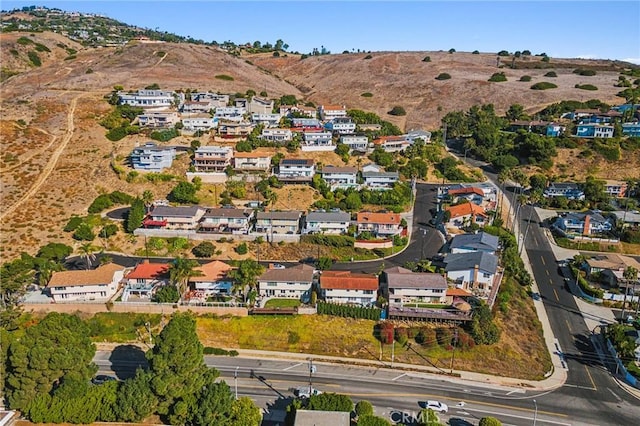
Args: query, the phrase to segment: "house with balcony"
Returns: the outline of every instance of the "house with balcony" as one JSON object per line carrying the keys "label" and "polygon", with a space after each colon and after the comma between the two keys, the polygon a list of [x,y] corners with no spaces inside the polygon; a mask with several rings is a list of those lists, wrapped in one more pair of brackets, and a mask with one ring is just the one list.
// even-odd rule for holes
{"label": "house with balcony", "polygon": [[575,234],[587,236],[605,234],[611,231],[614,227],[614,220],[610,218],[606,218],[598,212],[592,211],[591,210],[586,212],[569,212],[557,217],[554,223],[557,228],[568,234]]}
{"label": "house with balcony", "polygon": [[47,285],[46,289],[56,303],[62,302],[79,301],[106,301],[115,295],[119,288],[120,284],[124,277],[125,267],[112,263],[102,265],[93,270],[73,270],[53,272]]}
{"label": "house with balcony", "polygon": [[182,117],[183,130],[187,132],[195,132],[199,131],[203,132],[207,132],[213,129],[217,129],[218,125],[218,117],[212,117],[208,114],[195,114],[191,115]]}
{"label": "house with balcony", "polygon": [[362,212],[358,212],[356,221],[358,233],[368,232],[377,237],[391,237],[400,234],[402,231],[400,214],[394,213],[384,213]]}
{"label": "house with balcony", "polygon": [[600,124],[578,124],[576,127],[576,137],[587,138],[612,138],[614,134],[614,126],[610,125]]}
{"label": "house with balcony", "polygon": [[291,118],[291,122],[292,128],[305,129],[323,129],[322,123],[318,119],[314,118],[296,117]]}
{"label": "house with balcony", "polygon": [[221,120],[218,124],[218,134],[224,137],[245,137],[251,133],[254,127],[254,126],[251,122],[239,121],[235,121]]}
{"label": "house with balcony", "polygon": [[329,303],[346,304],[367,305],[373,305],[377,300],[379,285],[378,277],[372,274],[356,273],[349,271],[324,271],[320,276],[320,286],[321,296],[323,300]]}
{"label": "house with balcony", "polygon": [[174,147],[162,147],[150,142],[136,148],[135,147],[130,155],[130,161],[131,165],[135,170],[142,171],[160,172],[166,168],[170,168],[176,155],[176,151]]}
{"label": "house with balcony", "polygon": [[411,130],[403,136],[411,145],[418,139],[422,140],[426,144],[430,144],[431,142],[432,133],[428,131],[420,130]]}
{"label": "house with balcony", "polygon": [[357,179],[357,168],[350,166],[338,167],[330,165],[324,166],[321,171],[322,177],[331,188],[333,190],[340,188],[344,189],[358,186]]}
{"label": "house with balcony", "polygon": [[293,133],[291,129],[279,128],[265,128],[259,137],[264,140],[282,143],[288,142],[293,139]]}
{"label": "house with balcony", "polygon": [[332,133],[343,134],[350,134],[355,132],[356,126],[355,122],[349,117],[339,117],[325,123],[325,129]]}
{"label": "house with balcony", "polygon": [[180,93],[176,93],[172,91],[155,90],[141,89],[134,93],[118,92],[119,103],[123,105],[129,105],[133,107],[140,107],[146,110],[152,110],[150,109],[161,110],[168,109],[174,106],[174,104],[182,104],[184,101],[184,95]]}
{"label": "house with balcony", "polygon": [[403,306],[410,303],[427,304],[445,304],[447,301],[447,291],[448,287],[446,278],[442,275],[435,273],[418,273],[402,267],[394,267],[383,270],[380,281],[382,294],[389,303],[390,306]]}
{"label": "house with balcony", "polygon": [[592,256],[585,260],[583,268],[586,269],[588,275],[596,273],[600,274],[599,280],[613,287],[624,287],[629,296],[634,291],[628,287],[633,287],[634,282],[625,278],[624,274],[628,268],[632,268],[639,272],[635,279],[640,279],[640,262],[631,256],[620,255],[615,253],[605,253]]}
{"label": "house with balcony", "polygon": [[386,152],[398,152],[403,150],[410,146],[411,144],[406,138],[405,136],[383,136],[373,140],[374,148],[379,148]]}
{"label": "house with balcony", "polygon": [[259,297],[291,298],[298,300],[305,300],[309,299],[314,280],[315,268],[306,264],[301,264],[295,266],[283,269],[268,269],[261,275],[257,278]]}
{"label": "house with balcony", "polygon": [[626,181],[610,180],[605,180],[604,190],[607,195],[613,198],[623,198],[627,196],[628,185]]}
{"label": "house with balcony", "polygon": [[[253,96],[248,104],[248,112],[252,114],[272,114],[274,107],[274,101],[271,99],[264,98],[256,96]],[[279,117],[280,117],[280,114],[274,114]]]}
{"label": "house with balcony", "polygon": [[191,97],[192,101],[202,102],[206,101],[211,103],[213,108],[224,107],[228,105],[229,101],[229,95],[225,94],[221,94],[209,92],[199,92],[197,93],[191,93]]}
{"label": "house with balcony", "polygon": [[165,286],[169,284],[169,263],[151,263],[147,258],[141,263],[137,264],[130,272],[125,275],[124,280],[125,285],[122,296],[123,302],[141,299],[150,299],[160,287]]}
{"label": "house with balcony", "polygon": [[255,215],[253,209],[223,208],[208,208],[201,219],[198,227],[197,232],[202,233],[220,233],[243,234],[248,234],[252,228],[252,223]]}
{"label": "house with balcony", "polygon": [[479,251],[489,253],[495,255],[499,248],[499,237],[487,233],[483,231],[475,233],[455,235],[449,243],[449,249],[452,254],[477,252]]}
{"label": "house with balcony", "polygon": [[280,105],[279,109],[280,115],[290,117],[295,114],[304,116],[310,118],[317,118],[317,109],[313,107],[309,107],[300,104],[296,105]]}
{"label": "house with balcony", "polygon": [[267,235],[278,234],[300,234],[301,224],[302,212],[298,211],[273,211],[269,212],[258,212],[256,216],[255,232],[260,233],[266,233]]}
{"label": "house with balcony", "polygon": [[280,124],[281,117],[279,114],[271,113],[253,113],[251,116],[251,122],[255,125],[263,125],[268,128],[271,127],[276,127]]}
{"label": "house with balcony", "polygon": [[482,204],[485,198],[485,192],[480,188],[472,186],[462,186],[458,188],[450,188],[447,190],[447,194],[451,199],[452,202],[468,201],[478,205]]}
{"label": "house with balcony", "polygon": [[152,208],[142,223],[142,228],[177,230],[197,230],[200,221],[206,212],[204,208],[198,206],[186,207],[178,207],[158,205]]}
{"label": "house with balcony", "polygon": [[231,165],[234,155],[232,147],[214,146],[201,146],[194,153],[193,165],[197,173],[224,173],[227,167]]}
{"label": "house with balcony", "polygon": [[325,131],[315,131],[305,130],[303,134],[303,140],[301,144],[302,151],[331,151],[335,150],[335,146],[333,143],[332,136],[331,132]]}
{"label": "house with balcony", "polygon": [[637,122],[627,122],[622,124],[622,133],[624,136],[631,137],[640,137],[640,122],[636,121]]}
{"label": "house with balcony", "polygon": [[290,183],[310,183],[316,171],[316,167],[314,161],[311,159],[285,158],[280,161],[278,166],[276,175],[281,182]]}
{"label": "house with balcony", "polygon": [[475,224],[481,226],[488,225],[489,217],[483,207],[471,202],[466,202],[461,204],[450,206],[445,208],[445,212],[449,215],[449,219],[446,225],[452,227],[461,228]]}
{"label": "house with balcony", "polygon": [[549,137],[558,137],[562,135],[563,135],[566,130],[566,126],[553,122],[551,122],[547,125],[545,134]]}
{"label": "house with balcony", "polygon": [[321,105],[318,109],[321,120],[325,121],[330,121],[337,118],[347,117],[347,111],[346,106],[342,105]]}
{"label": "house with balcony", "polygon": [[565,182],[551,182],[548,186],[543,192],[543,196],[547,198],[552,197],[565,197],[570,200],[585,200],[585,195],[583,191],[577,183]]}
{"label": "house with balcony", "polygon": [[339,142],[348,146],[351,152],[355,151],[363,153],[367,152],[369,147],[369,140],[366,135],[352,134],[345,134],[340,136]]}
{"label": "house with balcony", "polygon": [[444,259],[445,265],[445,271],[448,279],[455,283],[456,287],[464,289],[478,295],[488,295],[492,290],[498,271],[498,257],[492,254],[481,251],[476,252],[449,254]]}
{"label": "house with balcony", "polygon": [[370,189],[375,190],[384,190],[393,188],[394,184],[399,180],[399,172],[385,172],[381,167],[376,164],[367,164],[362,169],[363,184]]}
{"label": "house with balcony", "polygon": [[234,269],[231,265],[217,260],[203,264],[195,269],[197,275],[190,277],[187,284],[190,290],[189,296],[206,300],[206,297],[218,295],[228,295],[232,293],[233,280],[229,276],[229,272]]}
{"label": "house with balcony", "polygon": [[177,112],[173,111],[149,111],[137,116],[137,123],[140,128],[165,129],[174,127],[180,120]]}
{"label": "house with balcony", "polygon": [[311,211],[306,215],[303,233],[306,234],[334,234],[338,235],[342,234],[346,234],[351,222],[351,216],[349,212],[339,211]]}
{"label": "house with balcony", "polygon": [[246,112],[247,112],[245,108],[234,106],[226,106],[222,107],[216,107],[214,116],[221,120],[233,121],[237,122],[242,121]]}
{"label": "house with balcony", "polygon": [[267,152],[256,150],[257,151],[245,152],[236,152],[233,159],[233,164],[234,170],[241,172],[268,172],[271,168],[271,155]]}
{"label": "house with balcony", "polygon": [[233,101],[234,106],[238,108],[242,108],[246,110],[248,110],[249,100],[245,98],[235,98]]}
{"label": "house with balcony", "polygon": [[218,104],[209,99],[203,98],[203,100],[197,100],[185,101],[182,105],[181,112],[184,114],[208,114],[219,106]]}

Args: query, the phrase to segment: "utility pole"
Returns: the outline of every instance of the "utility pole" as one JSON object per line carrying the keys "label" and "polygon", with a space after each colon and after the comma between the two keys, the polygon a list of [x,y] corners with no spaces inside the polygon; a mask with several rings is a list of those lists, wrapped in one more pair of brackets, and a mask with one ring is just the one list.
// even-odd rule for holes
{"label": "utility pole", "polygon": [[312,396],[312,374],[316,371],[316,367],[313,364],[313,360],[311,359],[309,359],[309,396]]}
{"label": "utility pole", "polygon": [[534,414],[533,424],[534,426],[536,425],[537,417],[537,403],[535,399],[533,401],[535,409]]}
{"label": "utility pole", "polygon": [[534,209],[533,206],[530,206],[530,213],[529,217],[525,231],[524,237],[523,239],[522,246],[520,249],[519,254],[521,255],[524,249],[529,228],[529,227],[531,223],[532,214]]}
{"label": "utility pole", "polygon": [[453,374],[453,367],[454,361],[455,349],[457,345],[458,335],[458,329],[456,328],[454,332],[454,336],[452,354],[450,366],[450,374]]}
{"label": "utility pole", "polygon": [[237,401],[238,397],[238,391],[237,382],[238,372],[239,366],[237,366],[234,373],[235,391],[235,398]]}
{"label": "utility pole", "polygon": [[394,350],[395,344],[395,337],[392,343],[392,347],[391,362],[391,366],[393,369],[393,365],[395,356]]}

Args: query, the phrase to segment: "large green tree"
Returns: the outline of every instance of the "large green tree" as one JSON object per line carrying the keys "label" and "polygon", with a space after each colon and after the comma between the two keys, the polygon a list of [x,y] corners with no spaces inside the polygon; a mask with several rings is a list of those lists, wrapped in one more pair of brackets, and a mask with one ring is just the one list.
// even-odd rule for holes
{"label": "large green tree", "polygon": [[24,336],[11,344],[8,354],[7,373],[5,388],[10,409],[24,410],[39,395],[50,394],[55,386],[66,381],[87,382],[97,370],[97,366],[92,362],[96,349],[89,336],[89,330],[85,323],[76,316],[54,312],[47,315],[40,323],[27,329]]}
{"label": "large green tree", "polygon": [[256,278],[264,272],[264,267],[254,260],[248,259],[241,262],[238,268],[229,272],[228,276],[234,280],[234,287],[242,292],[248,287],[252,290],[256,284]]}
{"label": "large green tree", "polygon": [[153,413],[157,405],[158,401],[151,388],[151,384],[152,374],[141,369],[137,371],[135,376],[124,381],[121,386],[117,396],[116,413],[118,420],[129,422],[139,422]]}
{"label": "large green tree", "polygon": [[196,276],[201,276],[202,272],[197,269],[199,267],[199,263],[195,260],[178,257],[172,261],[169,266],[169,274],[171,283],[177,287],[181,296],[183,296],[186,290],[189,279]]}
{"label": "large green tree", "polygon": [[173,188],[169,195],[169,199],[176,202],[186,204],[197,204],[199,200],[196,195],[197,189],[195,185],[189,182],[180,182],[177,186]]}
{"label": "large green tree", "polygon": [[132,203],[129,211],[127,215],[126,224],[126,228],[127,232],[131,233],[141,226],[145,216],[145,206],[143,200],[137,197]]}

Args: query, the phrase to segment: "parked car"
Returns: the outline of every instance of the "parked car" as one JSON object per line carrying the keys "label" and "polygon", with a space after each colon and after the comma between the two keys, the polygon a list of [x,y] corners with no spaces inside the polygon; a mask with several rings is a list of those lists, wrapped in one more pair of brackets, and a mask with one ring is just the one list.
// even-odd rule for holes
{"label": "parked car", "polygon": [[441,402],[434,400],[429,400],[424,403],[424,408],[433,410],[434,411],[440,413],[447,413],[448,411],[448,406],[445,404]]}
{"label": "parked car", "polygon": [[117,379],[118,378],[112,376],[106,375],[97,375],[90,381],[95,385],[100,385],[109,381],[116,381]]}
{"label": "parked car", "polygon": [[303,398],[308,398],[313,395],[314,396],[316,396],[322,394],[323,392],[317,389],[308,387],[309,386],[304,386],[306,387],[300,387],[296,389],[294,393],[296,397]]}
{"label": "parked car", "polygon": [[278,263],[270,263],[269,265],[269,269],[285,269],[287,268],[283,265]]}

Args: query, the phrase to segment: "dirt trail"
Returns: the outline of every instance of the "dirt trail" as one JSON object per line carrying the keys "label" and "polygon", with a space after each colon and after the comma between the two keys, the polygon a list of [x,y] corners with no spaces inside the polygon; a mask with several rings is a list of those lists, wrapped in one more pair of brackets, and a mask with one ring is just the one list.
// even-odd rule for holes
{"label": "dirt trail", "polygon": [[0,221],[13,212],[18,207],[36,193],[47,179],[55,168],[60,156],[65,149],[68,143],[72,137],[74,132],[74,115],[78,99],[86,94],[83,93],[72,99],[67,116],[67,128],[61,142],[52,155],[49,161],[38,178],[27,192],[23,196],[10,206],[5,209],[0,216]]}

